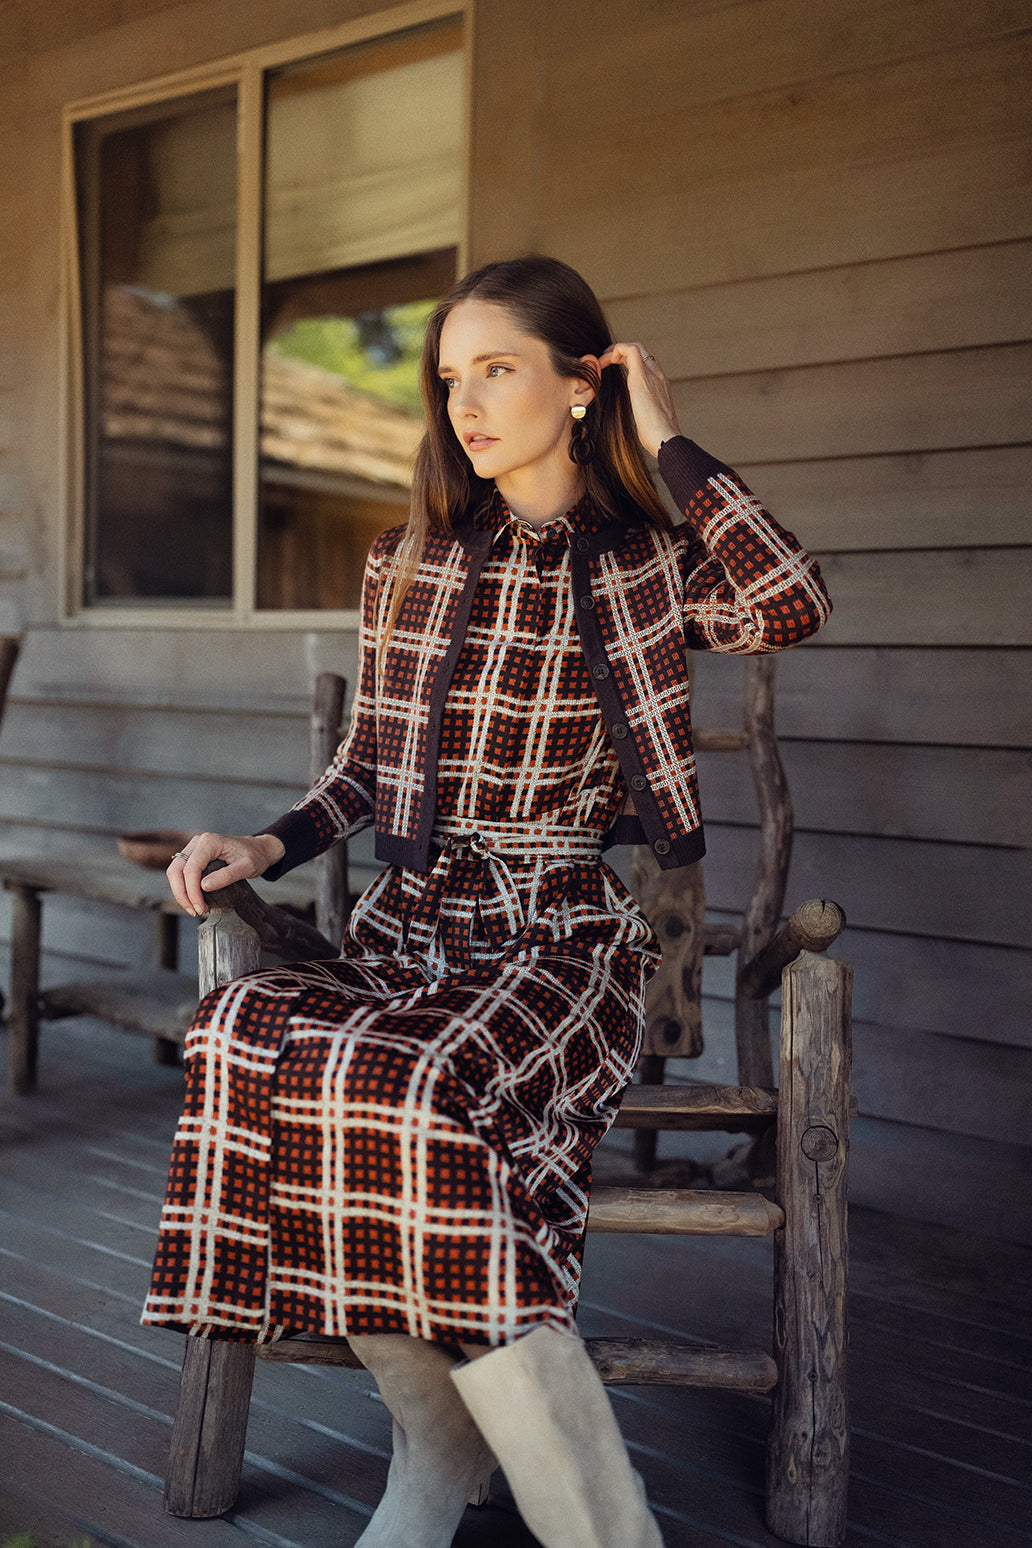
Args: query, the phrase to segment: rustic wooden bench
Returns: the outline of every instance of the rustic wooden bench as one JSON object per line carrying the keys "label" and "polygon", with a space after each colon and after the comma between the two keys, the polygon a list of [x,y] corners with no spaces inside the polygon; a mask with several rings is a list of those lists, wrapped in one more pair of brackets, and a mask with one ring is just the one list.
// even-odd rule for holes
{"label": "rustic wooden bench", "polygon": [[[181,911],[172,897],[164,874],[132,864],[116,852],[94,849],[55,856],[0,858],[0,882],[13,896],[9,1022],[9,1087],[15,1095],[29,1094],[36,1088],[40,1021],[78,1015],[92,1015],[128,1031],[152,1037],[158,1062],[175,1062],[197,1003],[197,976],[178,972]],[[150,914],[155,924],[154,965],[39,990],[43,900],[57,894]],[[311,877],[289,875],[274,885],[277,903],[303,914],[313,905],[321,934],[281,908],[263,918],[265,945],[272,954],[335,956],[351,904],[345,844],[317,860]],[[346,679],[326,672],[316,678],[310,724],[310,777],[315,780],[328,765],[342,734]],[[0,700],[15,659],[0,636]]]}

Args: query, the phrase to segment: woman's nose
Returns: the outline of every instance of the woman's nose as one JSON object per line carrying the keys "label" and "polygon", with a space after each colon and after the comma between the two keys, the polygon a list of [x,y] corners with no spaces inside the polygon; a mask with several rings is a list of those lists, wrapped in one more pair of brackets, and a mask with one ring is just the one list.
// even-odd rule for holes
{"label": "woman's nose", "polygon": [[452,401],[454,413],[464,418],[475,416],[479,411],[479,405],[475,392],[471,386],[461,385],[455,389]]}

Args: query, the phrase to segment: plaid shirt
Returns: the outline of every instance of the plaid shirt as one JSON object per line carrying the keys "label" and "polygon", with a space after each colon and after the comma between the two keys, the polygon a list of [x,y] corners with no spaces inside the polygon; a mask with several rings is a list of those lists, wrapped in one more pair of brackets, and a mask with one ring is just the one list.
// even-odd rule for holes
{"label": "plaid shirt", "polygon": [[[636,815],[618,820],[608,842],[648,842],[662,869],[689,864],[704,853],[684,648],[744,653],[774,651],[805,640],[825,622],[831,608],[816,562],[773,520],[732,471],[681,436],[663,444],[659,471],[688,520],[670,532],[627,522],[570,534],[569,559],[571,597],[584,656]],[[363,590],[359,680],[349,733],[325,775],[289,813],[268,828],[287,848],[283,859],[266,873],[270,879],[375,821],[378,860],[423,872],[430,863],[444,706],[472,608],[474,593],[495,533],[473,522],[452,535],[432,534],[377,671],[377,645],[389,616],[400,527],[379,536],[370,553]]]}

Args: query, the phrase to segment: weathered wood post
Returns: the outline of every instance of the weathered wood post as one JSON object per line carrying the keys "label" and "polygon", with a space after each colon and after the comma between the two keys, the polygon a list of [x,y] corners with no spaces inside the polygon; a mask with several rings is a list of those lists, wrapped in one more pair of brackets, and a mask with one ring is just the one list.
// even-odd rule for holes
{"label": "weathered wood post", "polygon": [[[187,1337],[164,1493],[165,1510],[176,1516],[199,1519],[217,1516],[231,1507],[239,1489],[254,1368],[255,1345],[249,1342]],[[258,932],[240,919],[231,907],[217,907],[216,894],[198,933],[200,995],[260,966],[260,946]]]}
{"label": "weathered wood post", "polygon": [[41,902],[38,890],[27,886],[8,883],[8,888],[13,894],[11,961],[11,999],[9,1013],[9,1075],[11,1092],[16,1095],[30,1094],[36,1089],[39,1039],[39,967],[41,936]]}
{"label": "weathered wood post", "polygon": [[[347,844],[343,841],[318,857],[315,863],[316,881],[316,927],[338,949],[352,904],[348,881]],[[322,673],[317,676],[310,739],[310,779],[313,784],[320,778],[332,760],[341,739],[346,685],[345,679],[334,673]]]}
{"label": "weathered wood post", "polygon": [[778,1191],[786,1222],[775,1236],[774,1352],[779,1378],[773,1401],[767,1465],[767,1523],[774,1534],[808,1548],[837,1548],[844,1536],[849,1453],[846,1380],[847,1180],[852,967],[819,954],[838,935],[846,922],[834,904],[824,904],[827,920],[815,918],[822,905],[809,904],[815,915],[800,940],[804,950],[784,971],[777,1146]]}

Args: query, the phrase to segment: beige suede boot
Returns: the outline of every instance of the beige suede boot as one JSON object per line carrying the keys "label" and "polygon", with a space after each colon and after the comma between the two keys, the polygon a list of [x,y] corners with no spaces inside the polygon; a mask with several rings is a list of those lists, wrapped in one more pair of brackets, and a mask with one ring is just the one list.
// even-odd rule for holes
{"label": "beige suede boot", "polygon": [[448,1377],[456,1359],[444,1349],[425,1340],[403,1335],[367,1335],[348,1338],[353,1351],[373,1376],[393,1419],[393,1451],[385,1494],[355,1548],[449,1548],[468,1501],[489,1478],[497,1463]]}
{"label": "beige suede boot", "polygon": [[662,1540],[641,1481],[632,1468],[607,1395],[580,1337],[540,1326],[516,1341],[452,1369],[451,1379],[503,1469],[524,1522],[546,1548],[662,1548]]}

